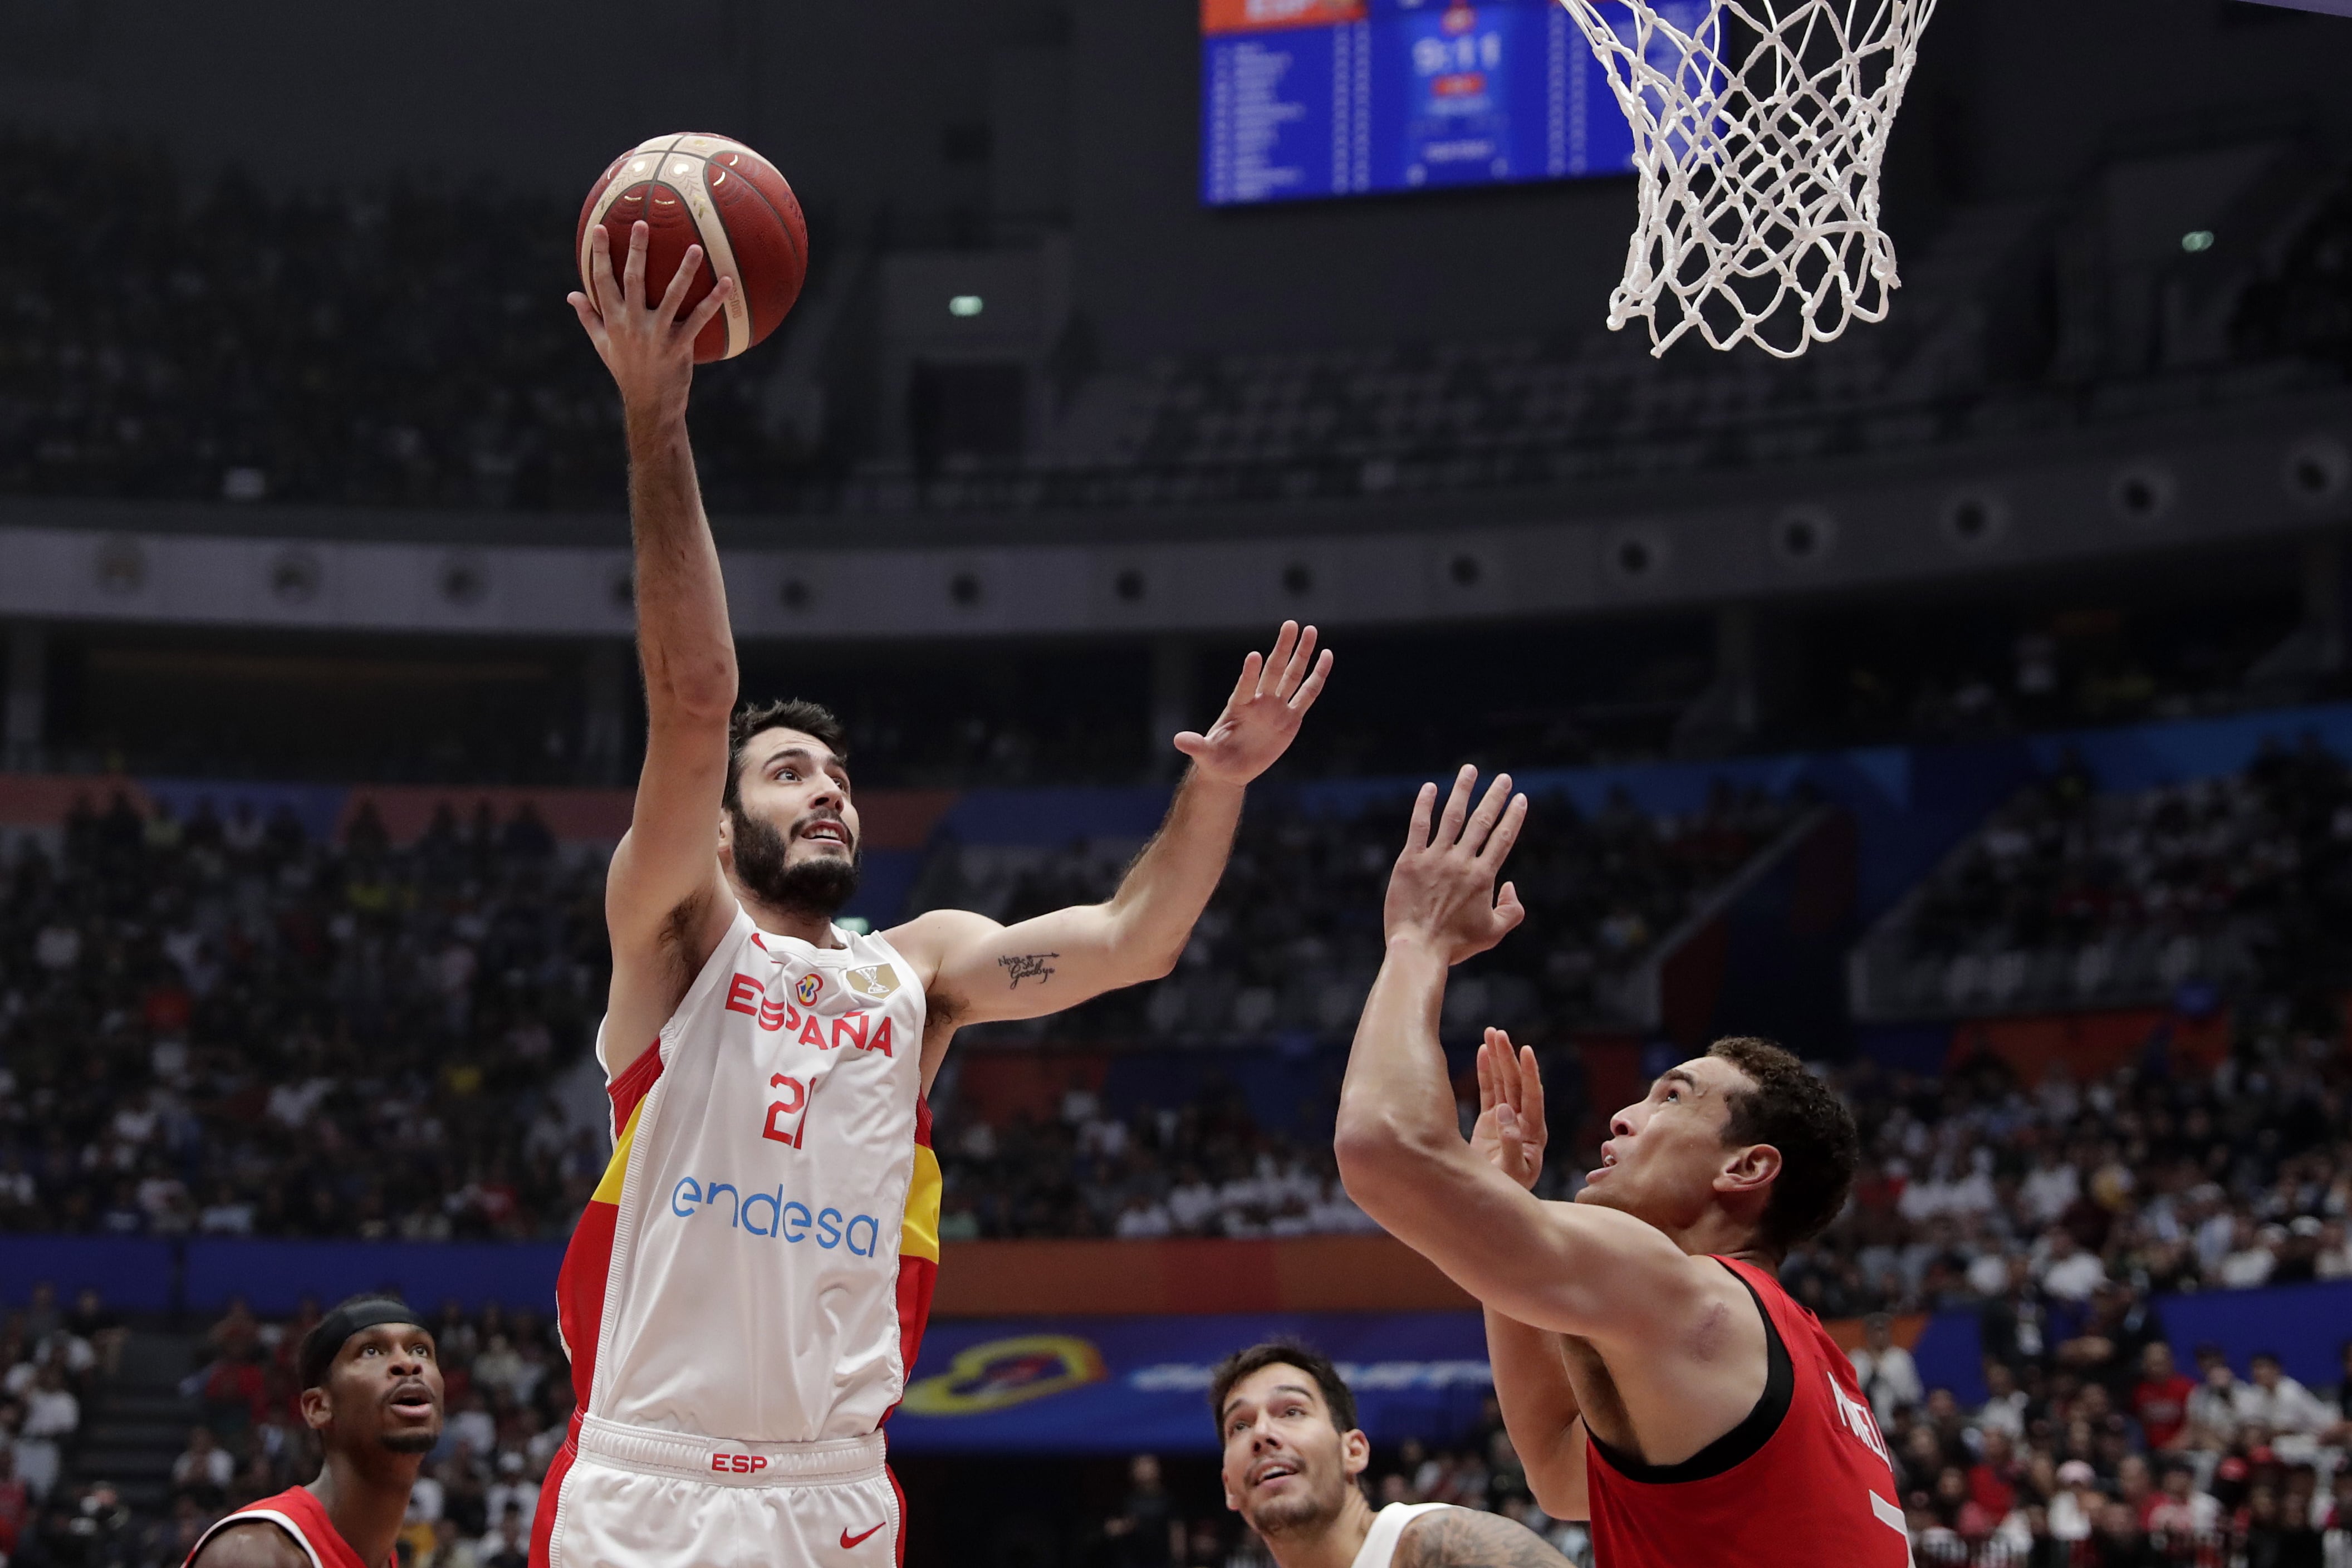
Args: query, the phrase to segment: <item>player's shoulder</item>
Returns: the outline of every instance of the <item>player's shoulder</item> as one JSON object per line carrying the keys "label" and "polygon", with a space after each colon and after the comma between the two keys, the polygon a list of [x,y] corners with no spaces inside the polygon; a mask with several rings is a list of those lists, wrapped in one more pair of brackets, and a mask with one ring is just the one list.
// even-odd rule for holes
{"label": "player's shoulder", "polygon": [[1504,1516],[1450,1505],[1423,1514],[1406,1523],[1391,1561],[1392,1568],[1563,1568],[1569,1560],[1526,1525]]}
{"label": "player's shoulder", "polygon": [[265,1519],[231,1520],[219,1528],[193,1556],[188,1568],[310,1568],[310,1557],[283,1526]]}

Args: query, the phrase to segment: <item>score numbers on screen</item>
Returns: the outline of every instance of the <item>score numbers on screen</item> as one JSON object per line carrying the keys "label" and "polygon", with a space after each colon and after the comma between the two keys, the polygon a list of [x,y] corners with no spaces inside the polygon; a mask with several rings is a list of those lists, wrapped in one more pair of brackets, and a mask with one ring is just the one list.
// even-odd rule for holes
{"label": "score numbers on screen", "polygon": [[[1202,0],[1202,200],[1221,205],[1624,174],[1632,167],[1633,135],[1602,68],[1568,12],[1550,0]],[[1671,0],[1656,8],[1677,26],[1703,26],[1708,0]]]}

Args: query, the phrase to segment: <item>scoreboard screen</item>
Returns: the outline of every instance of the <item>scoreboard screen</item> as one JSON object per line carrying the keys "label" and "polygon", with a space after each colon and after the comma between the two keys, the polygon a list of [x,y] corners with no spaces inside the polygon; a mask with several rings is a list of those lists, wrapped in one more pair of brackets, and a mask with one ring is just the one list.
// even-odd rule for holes
{"label": "scoreboard screen", "polygon": [[[1620,174],[1632,169],[1633,135],[1603,68],[1579,26],[1556,0],[1202,0],[1202,198],[1217,206],[1368,194]],[[1680,26],[1704,26],[1710,0],[1652,0],[1656,10]]]}

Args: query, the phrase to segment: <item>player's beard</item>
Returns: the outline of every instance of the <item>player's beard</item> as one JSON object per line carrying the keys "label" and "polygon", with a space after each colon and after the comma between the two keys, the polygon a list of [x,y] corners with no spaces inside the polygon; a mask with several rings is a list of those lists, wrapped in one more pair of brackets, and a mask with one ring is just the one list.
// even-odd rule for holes
{"label": "player's beard", "polygon": [[1344,1509],[1346,1494],[1343,1489],[1327,1496],[1313,1491],[1278,1499],[1248,1515],[1245,1521],[1269,1541],[1278,1536],[1311,1537],[1329,1528]]}
{"label": "player's beard", "polygon": [[437,1427],[431,1432],[416,1431],[382,1434],[379,1444],[385,1451],[397,1454],[428,1454],[437,1444],[441,1433]]}
{"label": "player's beard", "polygon": [[793,863],[790,858],[790,840],[770,823],[730,807],[730,814],[733,870],[739,882],[763,905],[786,914],[829,921],[850,899],[857,887],[862,849],[855,847],[847,858],[821,854]]}

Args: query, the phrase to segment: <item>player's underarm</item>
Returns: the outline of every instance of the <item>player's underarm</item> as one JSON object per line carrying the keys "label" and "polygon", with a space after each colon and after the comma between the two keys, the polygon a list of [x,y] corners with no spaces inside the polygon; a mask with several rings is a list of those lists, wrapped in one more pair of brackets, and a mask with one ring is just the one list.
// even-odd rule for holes
{"label": "player's underarm", "polygon": [[1395,1568],[1566,1568],[1567,1559],[1528,1529],[1500,1515],[1476,1512],[1457,1507],[1421,1517],[1406,1530],[1393,1559]]}

